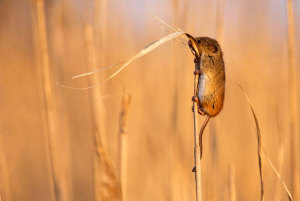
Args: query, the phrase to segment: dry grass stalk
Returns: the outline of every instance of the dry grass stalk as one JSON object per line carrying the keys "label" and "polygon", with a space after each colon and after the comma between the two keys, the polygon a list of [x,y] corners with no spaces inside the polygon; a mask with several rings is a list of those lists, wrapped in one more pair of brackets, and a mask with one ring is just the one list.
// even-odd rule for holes
{"label": "dry grass stalk", "polygon": [[62,200],[62,195],[63,193],[59,184],[59,178],[57,166],[56,161],[55,146],[56,148],[55,141],[55,134],[56,130],[55,119],[55,106],[53,88],[51,82],[52,79],[49,62],[49,57],[47,40],[47,36],[44,6],[44,0],[36,0],[36,16],[33,17],[33,21],[36,22],[36,28],[38,41],[37,42],[38,46],[36,51],[40,53],[42,68],[42,78],[44,91],[45,103],[46,116],[48,129],[47,133],[45,137],[46,143],[48,147],[47,151],[49,155],[50,159],[49,163],[50,171],[50,176],[52,177],[49,181],[52,187],[53,195],[53,199],[58,201]]}
{"label": "dry grass stalk", "polygon": [[[102,123],[101,112],[103,108],[100,89],[96,88],[90,92],[91,102],[93,114],[93,125],[95,129],[94,134],[94,140],[96,151],[94,164],[94,168],[95,174],[94,179],[95,191],[94,189],[95,197],[95,201],[114,201],[121,200],[120,186],[115,171],[111,162],[105,150],[103,142],[101,136],[101,128],[104,124]],[[97,59],[96,57],[94,37],[92,26],[90,24],[85,26],[85,38],[87,58],[87,70],[90,71],[94,69],[97,65]],[[98,77],[94,76],[89,82],[98,82]]]}
{"label": "dry grass stalk", "polygon": [[[195,172],[196,192],[196,201],[200,201],[202,200],[201,181],[201,154],[200,141],[199,139],[200,135],[198,121],[199,123],[198,110],[198,106],[196,102],[193,102],[193,106],[194,110],[193,114],[194,118],[194,152],[195,168]],[[197,96],[197,87],[199,79],[199,75],[197,73],[194,78],[194,96]],[[200,130],[204,130],[202,125],[202,129]]]}
{"label": "dry grass stalk", "polygon": [[248,102],[249,106],[250,106],[255,123],[256,127],[257,140],[258,144],[257,152],[258,156],[259,171],[260,175],[260,177],[261,193],[260,200],[263,201],[264,199],[264,182],[263,177],[262,154],[262,147],[261,134],[259,125],[256,114],[255,113],[251,102],[248,96],[243,88],[239,85],[238,85],[241,89],[242,90],[245,97]]}
{"label": "dry grass stalk", "polygon": [[[117,75],[118,74],[131,63],[135,60],[149,53],[158,47],[166,42],[184,34],[184,32],[180,31],[173,33],[166,36],[150,44],[141,50],[134,56],[130,58],[114,73],[108,78],[107,77],[106,81],[111,79]],[[90,75],[95,73],[98,72],[99,69],[86,73],[82,74],[72,77],[72,79],[74,79]]]}
{"label": "dry grass stalk", "polygon": [[128,113],[130,105],[131,100],[131,96],[125,92],[122,98],[121,108],[120,117],[120,126],[119,137],[120,137],[119,144],[120,149],[119,147],[120,154],[119,152],[120,162],[120,169],[119,167],[120,173],[120,177],[122,196],[122,201],[126,201],[127,199],[127,164],[128,148],[127,150],[128,145],[127,126]]}
{"label": "dry grass stalk", "polygon": [[298,140],[297,133],[298,135],[297,120],[297,110],[298,112],[297,103],[297,74],[295,56],[295,32],[294,23],[293,4],[293,0],[287,0],[287,7],[288,41],[288,69],[289,91],[289,117],[291,141],[291,163],[292,185],[292,190],[295,200],[299,200],[299,188],[298,157],[297,151],[298,145]]}
{"label": "dry grass stalk", "polygon": [[95,166],[95,187],[96,201],[120,201],[122,196],[121,195],[121,191],[119,182],[116,173],[104,147],[103,141],[99,132],[95,131],[98,133],[94,135],[95,139],[95,141],[94,139],[96,149]]}

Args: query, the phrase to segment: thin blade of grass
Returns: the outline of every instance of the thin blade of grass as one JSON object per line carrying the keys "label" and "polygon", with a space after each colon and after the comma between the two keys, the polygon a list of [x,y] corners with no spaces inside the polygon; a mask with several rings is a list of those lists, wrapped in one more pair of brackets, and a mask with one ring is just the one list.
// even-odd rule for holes
{"label": "thin blade of grass", "polygon": [[168,24],[164,21],[158,17],[156,16],[152,16],[152,17],[167,27],[173,30],[174,31],[181,31],[176,29],[175,28]]}
{"label": "thin blade of grass", "polygon": [[261,199],[259,200],[263,201],[264,199],[264,187],[263,174],[262,167],[263,169],[262,162],[262,149],[261,134],[259,125],[257,117],[255,113],[251,102],[248,96],[243,88],[238,83],[238,85],[243,92],[244,95],[251,109],[254,120],[255,121],[257,138],[258,144],[258,154],[259,170],[260,174],[261,192]]}
{"label": "thin blade of grass", "polygon": [[274,165],[270,158],[266,152],[264,146],[263,148],[263,152],[267,160],[267,161],[272,169],[273,171],[276,175],[280,181],[288,195],[289,201],[294,201],[294,200],[286,184],[277,170]]}
{"label": "thin blade of grass", "polygon": [[89,86],[85,87],[77,87],[79,88],[75,87],[72,87],[62,84],[58,82],[56,82],[57,85],[63,88],[74,90],[80,90],[78,91],[83,90],[87,90],[95,87],[103,83],[105,82],[99,82]]}
{"label": "thin blade of grass", "polygon": [[[91,75],[105,69],[121,64],[123,64],[119,69],[108,78],[104,81],[107,81],[111,79],[121,72],[124,68],[125,68],[135,60],[149,53],[161,45],[179,36],[184,34],[184,32],[182,31],[179,31],[172,33],[156,41],[151,43],[141,50],[134,56],[130,58],[125,62],[121,62],[105,67],[100,68],[93,71],[77,75],[71,78],[74,79],[86,76]],[[60,86],[72,89],[78,89],[83,90],[92,88],[94,86],[91,86],[83,88],[77,88],[67,87],[63,85],[60,85]]]}
{"label": "thin blade of grass", "polygon": [[271,167],[273,171],[279,179],[284,188],[287,193],[289,200],[292,201],[294,200],[287,186],[283,180],[281,176],[275,167],[265,150],[262,143],[261,138],[261,134],[259,124],[251,102],[250,99],[243,88],[237,82],[237,84],[241,89],[242,90],[244,95],[247,100],[250,107],[255,121],[257,132],[258,145],[259,163],[260,174],[261,184],[261,200],[265,199],[264,198],[263,176],[262,171],[262,153],[264,154],[266,158],[268,163]]}
{"label": "thin blade of grass", "polygon": [[185,33],[181,31],[179,31],[168,35],[153,43],[149,45],[145,48],[140,51],[134,56],[132,57],[123,65],[114,73],[108,78],[105,80],[107,81],[111,79],[121,72],[122,70],[135,60],[143,56],[152,51],[161,45],[166,42],[183,34]]}
{"label": "thin blade of grass", "polygon": [[[156,16],[152,16],[152,17],[163,25],[174,31],[182,31],[182,30],[178,28],[176,29],[164,21],[158,17]],[[185,41],[179,41],[182,43],[187,47],[188,47],[186,43],[183,42]],[[186,37],[182,36],[180,37],[184,38]]]}
{"label": "thin blade of grass", "polygon": [[85,73],[78,75],[72,77],[72,79],[75,79],[86,76],[91,75],[98,72],[114,67],[121,64],[122,64],[126,62],[124,61],[122,62],[121,62],[107,66],[102,67],[90,72]]}

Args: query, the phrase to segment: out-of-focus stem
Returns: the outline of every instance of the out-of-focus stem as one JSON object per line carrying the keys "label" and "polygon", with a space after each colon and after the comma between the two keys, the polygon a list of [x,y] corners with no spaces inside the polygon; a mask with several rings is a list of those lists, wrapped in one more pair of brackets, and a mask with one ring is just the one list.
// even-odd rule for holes
{"label": "out-of-focus stem", "polygon": [[127,199],[127,164],[128,148],[127,150],[128,144],[127,125],[128,113],[130,105],[131,100],[131,96],[129,94],[125,93],[122,98],[121,108],[120,117],[120,125],[119,138],[120,136],[119,143],[119,148],[120,154],[119,152],[120,162],[120,169],[119,167],[120,173],[121,188],[122,194],[122,201],[126,201]]}
{"label": "out-of-focus stem", "polygon": [[46,142],[46,146],[48,146],[47,152],[48,152],[50,160],[49,162],[50,170],[50,174],[52,178],[49,180],[52,187],[53,199],[58,201],[62,200],[61,194],[62,192],[58,182],[59,177],[57,167],[56,160],[55,147],[56,149],[55,140],[56,129],[55,120],[55,106],[53,88],[51,82],[52,77],[49,62],[49,57],[47,40],[47,36],[45,16],[45,11],[44,0],[36,0],[36,15],[34,21],[36,24],[37,38],[38,36],[37,45],[37,52],[40,53],[42,74],[43,87],[44,91],[45,103],[45,107],[47,123],[47,133],[45,137]]}
{"label": "out-of-focus stem", "polygon": [[297,133],[298,135],[297,124],[297,85],[297,79],[296,81],[297,74],[295,56],[295,32],[294,23],[293,4],[293,0],[287,0],[287,13],[288,35],[288,69],[289,91],[289,119],[290,129],[291,151],[291,165],[292,193],[295,200],[299,200],[299,189],[298,160],[298,156],[297,152],[298,146],[298,140]]}
{"label": "out-of-focus stem", "polygon": [[228,180],[229,194],[229,200],[232,201],[236,201],[236,186],[235,179],[236,181],[235,172],[235,167],[232,165],[230,165],[229,168]]}

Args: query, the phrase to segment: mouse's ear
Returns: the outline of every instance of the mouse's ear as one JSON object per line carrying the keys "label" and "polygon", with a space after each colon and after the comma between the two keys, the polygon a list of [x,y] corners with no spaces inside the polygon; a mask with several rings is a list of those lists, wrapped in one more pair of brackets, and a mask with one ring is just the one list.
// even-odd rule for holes
{"label": "mouse's ear", "polygon": [[208,46],[208,50],[213,53],[216,53],[218,51],[218,47],[214,44],[209,44]]}

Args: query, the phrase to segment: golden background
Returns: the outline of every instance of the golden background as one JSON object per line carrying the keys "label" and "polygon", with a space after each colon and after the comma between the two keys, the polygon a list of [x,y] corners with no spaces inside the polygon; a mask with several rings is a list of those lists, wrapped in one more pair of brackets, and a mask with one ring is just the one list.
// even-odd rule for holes
{"label": "golden background", "polygon": [[[206,36],[217,38],[223,48],[226,72],[226,88],[224,109],[218,116],[210,121],[204,135],[204,150],[202,164],[202,200],[216,201],[248,201],[259,200],[260,188],[255,124],[248,104],[237,84],[241,84],[250,97],[260,125],[264,147],[289,188],[295,196],[299,185],[299,130],[292,131],[291,121],[297,129],[298,117],[291,115],[299,113],[299,84],[290,96],[291,76],[299,80],[300,14],[300,0],[293,1],[293,27],[288,27],[287,1],[271,0],[234,1],[224,0],[207,1],[185,0],[162,1],[120,0],[60,0],[0,0],[0,201],[59,201],[120,200],[120,120],[122,97],[129,93],[131,97],[126,130],[127,142],[123,200],[130,201],[172,201],[195,200],[195,180],[192,171],[194,164],[194,146],[192,104],[194,63],[190,50],[178,40],[173,40],[134,62],[111,81],[102,82],[118,68],[111,68],[90,76],[72,80],[73,76],[125,60],[133,55],[150,43],[163,37],[172,31],[159,23],[151,16],[158,16],[174,27],[182,29],[194,36]],[[267,162],[263,158],[263,166],[265,190],[265,200],[288,200],[286,193]],[[71,90],[58,84],[74,87],[86,87],[97,82],[101,83],[88,90]],[[289,45],[289,33],[294,33],[295,42]],[[294,61],[296,71],[289,71],[289,63]],[[292,61],[291,53],[296,57]],[[289,52],[289,47],[295,52]]]}

